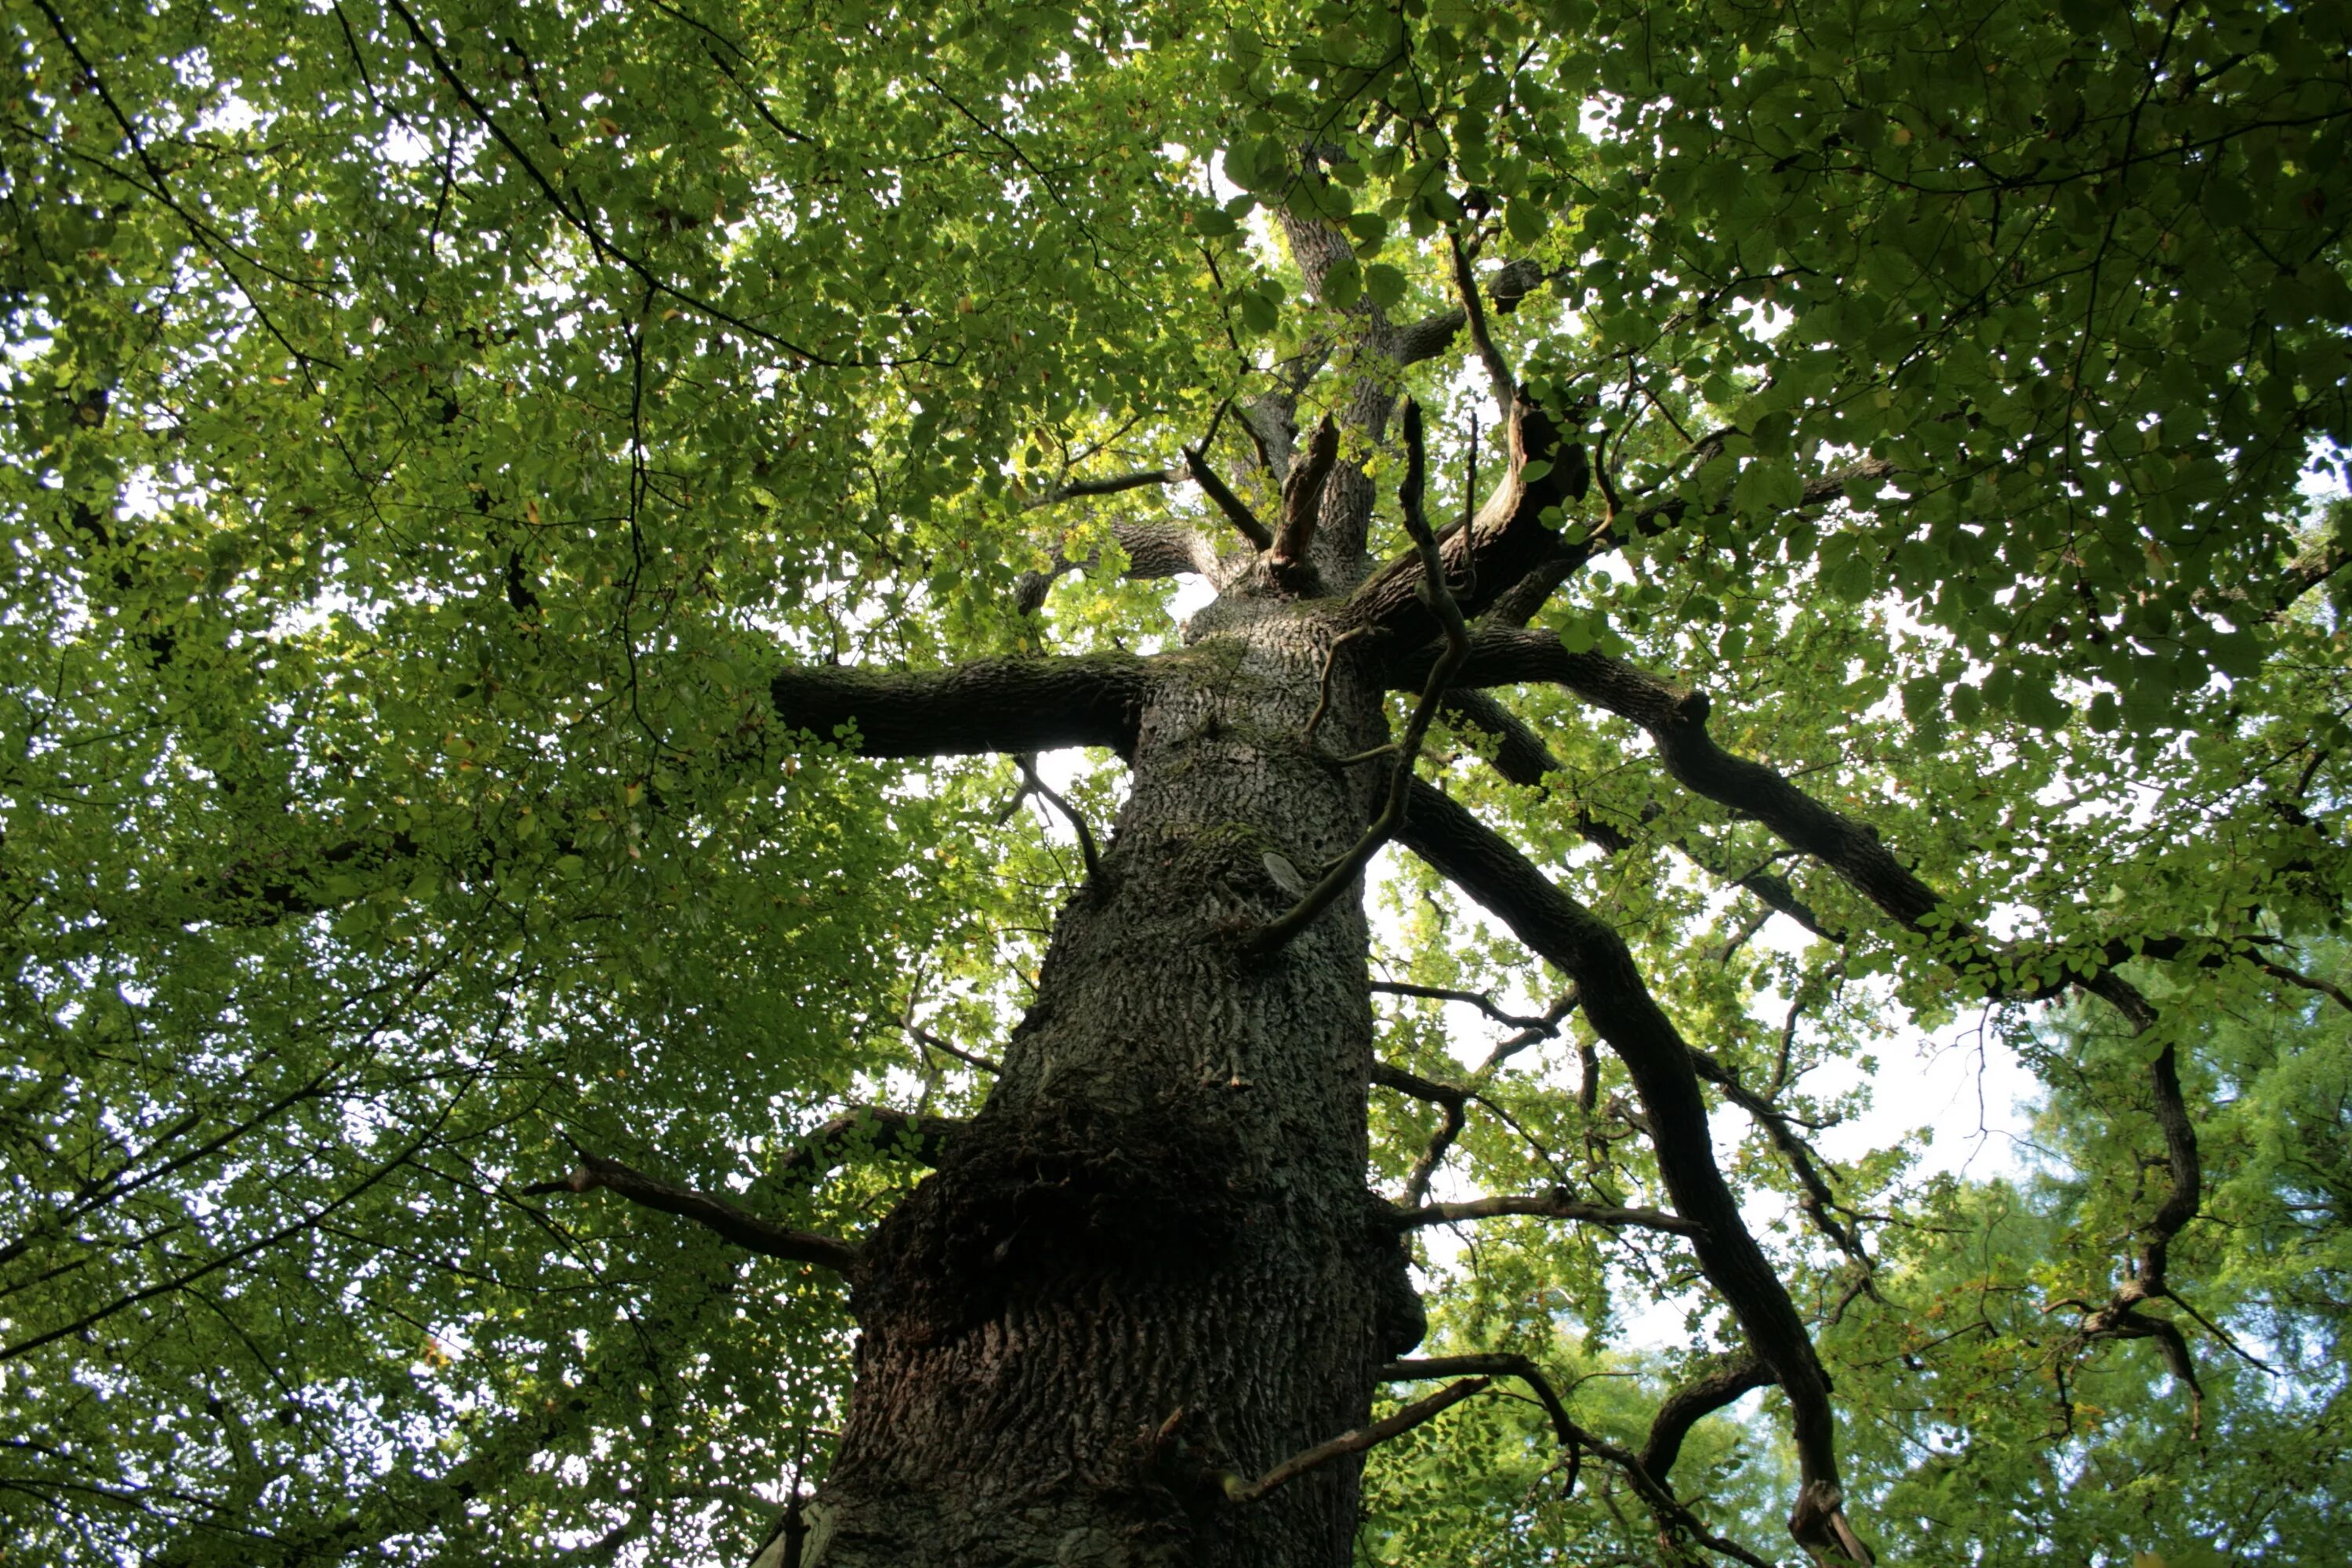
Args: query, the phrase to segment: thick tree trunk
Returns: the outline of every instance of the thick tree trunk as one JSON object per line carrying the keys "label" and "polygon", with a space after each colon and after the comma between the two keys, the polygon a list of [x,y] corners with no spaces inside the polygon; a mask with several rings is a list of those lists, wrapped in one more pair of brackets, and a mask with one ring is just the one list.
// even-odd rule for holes
{"label": "thick tree trunk", "polygon": [[1010,1039],[1003,1071],[982,1115],[866,1247],[853,1298],[863,1335],[841,1451],[814,1513],[804,1562],[830,1568],[1042,1564],[1213,1564],[1220,1568],[1340,1568],[1359,1513],[1356,1463],[1331,1463],[1253,1504],[1229,1501],[1223,1478],[1248,1478],[1366,1419],[1377,1366],[1418,1341],[1422,1324],[1395,1234],[1366,1184],[1366,1085],[1371,1059],[1366,924],[1358,900],[1342,900],[1277,956],[1253,954],[1245,941],[1360,834],[1386,770],[1329,762],[1384,739],[1377,690],[1340,661],[1318,761],[1305,741],[1332,631],[1311,605],[1224,601],[1205,617],[1223,623],[1183,655],[1159,662],[1141,702],[1130,796],[1098,874],[1061,914],[1032,1009]]}

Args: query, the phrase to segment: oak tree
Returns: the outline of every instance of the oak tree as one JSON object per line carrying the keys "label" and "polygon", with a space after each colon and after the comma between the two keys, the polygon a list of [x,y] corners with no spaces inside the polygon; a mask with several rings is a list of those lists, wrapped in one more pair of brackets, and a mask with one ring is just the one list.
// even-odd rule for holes
{"label": "oak tree", "polygon": [[[2277,0],[1848,0],[1009,3],[11,0],[5,13],[0,839],[7,1053],[0,1061],[0,1552],[31,1562],[1312,1565],[1700,1560],[2324,1561],[2344,1526],[2347,1122],[2346,508],[2325,500],[2352,420],[2352,17]],[[2041,1080],[2040,1163],[1925,1174],[1915,1139],[1858,1144],[1841,1120],[1907,1103],[1912,1036],[1974,1021],[1977,1047]]]}

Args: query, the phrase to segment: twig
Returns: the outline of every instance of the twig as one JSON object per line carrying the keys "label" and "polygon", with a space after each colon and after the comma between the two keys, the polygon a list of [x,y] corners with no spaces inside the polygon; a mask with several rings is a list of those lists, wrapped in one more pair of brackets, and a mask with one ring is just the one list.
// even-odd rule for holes
{"label": "twig", "polygon": [[1610,1226],[1630,1226],[1687,1236],[1701,1235],[1703,1227],[1694,1221],[1656,1210],[1595,1204],[1578,1200],[1557,1189],[1546,1194],[1493,1196],[1462,1202],[1433,1204],[1391,1215],[1391,1221],[1402,1229],[1474,1219],[1516,1215],[1563,1218]]}
{"label": "twig", "polygon": [[1060,795],[1044,783],[1035,772],[1034,753],[1016,754],[1014,759],[1024,777],[1026,789],[1050,803],[1061,812],[1075,828],[1089,883],[1100,884],[1100,867],[1094,838],[1083,816]]}
{"label": "twig", "polygon": [[724,1199],[657,1180],[620,1163],[587,1152],[573,1145],[581,1163],[562,1177],[521,1188],[523,1195],[607,1190],[633,1203],[682,1217],[707,1227],[728,1241],[761,1255],[821,1265],[842,1272],[851,1268],[858,1254],[856,1247],[836,1238],[795,1229],[751,1214]]}
{"label": "twig", "polygon": [[1255,1481],[1244,1481],[1236,1474],[1224,1477],[1225,1496],[1235,1504],[1254,1503],[1303,1474],[1339,1458],[1367,1450],[1429,1419],[1490,1385],[1491,1378],[1481,1376],[1464,1379],[1375,1423],[1354,1430],[1286,1459]]}

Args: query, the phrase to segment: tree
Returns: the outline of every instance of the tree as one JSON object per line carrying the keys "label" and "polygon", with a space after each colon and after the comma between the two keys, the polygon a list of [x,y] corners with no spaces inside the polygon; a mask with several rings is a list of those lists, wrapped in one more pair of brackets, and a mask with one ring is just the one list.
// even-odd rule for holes
{"label": "tree", "polygon": [[[7,12],[5,840],[5,1518],[23,1554],[86,1563],[732,1559],[780,1564],[1768,1559],[1768,1512],[1819,1563],[1972,1538],[1989,1561],[2194,1553],[2238,1510],[2232,1552],[2316,1562],[2342,1521],[2340,1310],[2347,518],[2302,489],[2347,439],[2347,23],[2324,6],[1507,4],[601,6],[404,0],[118,7],[27,0]],[[2061,1156],[2043,1186],[1907,1179],[1904,1148],[1833,1160],[1819,1145],[1892,1029],[1972,1013],[2044,1074]],[[1687,1314],[1678,1350],[1611,1348],[1641,1301]],[[2128,1471],[2123,1505],[2065,1529],[2067,1489]],[[1191,574],[1214,596],[1176,627],[1167,584]],[[1465,1261],[1412,1249],[1443,1225],[1475,1237]],[[1762,1426],[1708,1418],[1768,1388]]]}

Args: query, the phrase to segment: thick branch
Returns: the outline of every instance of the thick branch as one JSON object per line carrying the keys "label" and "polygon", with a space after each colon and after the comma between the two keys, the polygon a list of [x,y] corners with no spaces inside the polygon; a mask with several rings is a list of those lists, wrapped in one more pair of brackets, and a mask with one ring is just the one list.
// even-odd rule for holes
{"label": "thick branch", "polygon": [[[1546,775],[1562,767],[1534,730],[1486,690],[1458,688],[1448,694],[1444,709],[1451,718],[1497,741],[1491,762],[1496,772],[1508,782],[1526,787],[1547,789]],[[1800,898],[1784,877],[1760,870],[1733,877],[1709,862],[1687,840],[1677,838],[1668,842],[1702,871],[1746,890],[1775,912],[1785,915],[1816,937],[1842,944],[1846,935],[1824,926],[1814,910]],[[1580,835],[1610,855],[1627,847],[1628,838],[1580,809],[1576,825]]]}
{"label": "thick branch", "polygon": [[[1162,579],[1190,572],[1213,576],[1219,564],[1213,542],[1198,530],[1181,523],[1125,521],[1113,522],[1108,531],[1129,559],[1124,577],[1129,580]],[[1072,570],[1090,570],[1100,559],[1100,551],[1092,551],[1076,559],[1058,551],[1047,571],[1024,573],[1017,582],[1014,597],[1017,612],[1029,615],[1041,608],[1055,580]]]}
{"label": "thick branch", "polygon": [[1391,1219],[1401,1229],[1484,1218],[1519,1215],[1560,1218],[1610,1226],[1628,1226],[1687,1236],[1700,1235],[1701,1226],[1690,1220],[1656,1210],[1589,1203],[1570,1197],[1563,1189],[1542,1194],[1493,1196],[1460,1202],[1433,1204],[1395,1213]]}
{"label": "thick branch", "polygon": [[1672,1394],[1663,1404],[1654,1417],[1639,1459],[1645,1473],[1663,1484],[1677,1459],[1683,1441],[1697,1422],[1754,1390],[1772,1385],[1773,1378],[1761,1362],[1750,1357]]}
{"label": "thick branch", "polygon": [[887,672],[834,667],[788,668],[772,679],[771,691],[776,712],[785,725],[830,741],[845,726],[855,725],[860,754],[901,757],[996,752],[1021,753],[1082,745],[1103,745],[1124,751],[1131,742],[1147,679],[1147,660],[1122,653],[1067,658],[1005,658],[974,661],[946,671]]}
{"label": "thick branch", "polygon": [[1283,516],[1269,550],[1268,563],[1278,578],[1299,572],[1306,564],[1325,489],[1339,457],[1339,431],[1328,414],[1311,432],[1306,462],[1293,467],[1282,484]]}
{"label": "thick branch", "polygon": [[846,1273],[856,1258],[856,1248],[836,1238],[795,1229],[751,1214],[724,1199],[656,1180],[617,1162],[578,1150],[581,1163],[564,1177],[523,1188],[525,1194],[606,1190],[638,1205],[677,1215],[707,1227],[729,1242],[761,1255],[814,1264]]}
{"label": "thick branch", "polygon": [[[1517,580],[1561,549],[1555,523],[1561,510],[1584,496],[1589,478],[1584,447],[1566,438],[1546,414],[1523,395],[1510,400],[1505,426],[1508,458],[1504,479],[1469,523],[1450,528],[1438,542],[1442,573],[1465,617],[1478,616]],[[1418,549],[1379,568],[1352,595],[1345,612],[1348,625],[1371,628],[1383,646],[1400,653],[1433,645],[1443,629],[1420,588],[1427,574]]]}
{"label": "thick branch", "polygon": [[1402,838],[1412,849],[1575,981],[1589,1020],[1626,1065],[1653,1130],[1659,1168],[1679,1215],[1701,1227],[1692,1239],[1702,1267],[1789,1397],[1802,1483],[1790,1525],[1792,1535],[1822,1562],[1853,1561],[1861,1549],[1843,1518],[1829,1385],[1796,1306],[1741,1219],[1737,1200],[1714,1162],[1706,1109],[1688,1052],[1678,1032],[1650,994],[1622,936],[1553,885],[1523,855],[1434,788],[1417,785]]}
{"label": "thick branch", "polygon": [[[1392,330],[1389,350],[1400,365],[1412,365],[1443,354],[1467,322],[1467,313],[1458,306]],[[1522,258],[1509,262],[1491,279],[1486,292],[1496,313],[1507,315],[1515,311],[1521,300],[1548,279],[1539,263]]]}
{"label": "thick branch", "polygon": [[1362,1428],[1352,1430],[1281,1462],[1255,1481],[1244,1482],[1237,1475],[1226,1478],[1225,1495],[1235,1503],[1255,1502],[1293,1479],[1335,1459],[1365,1451],[1431,1418],[1488,1386],[1492,1380],[1483,1376],[1465,1379]]}

